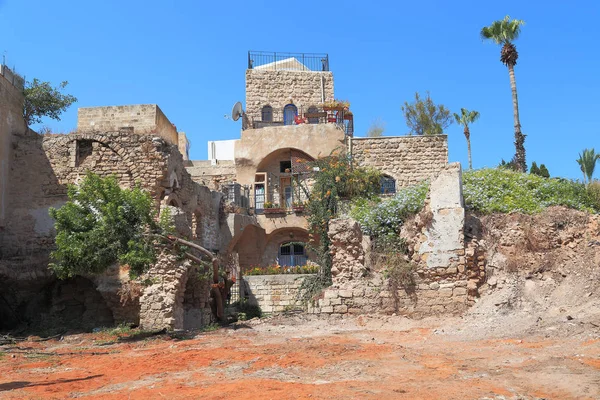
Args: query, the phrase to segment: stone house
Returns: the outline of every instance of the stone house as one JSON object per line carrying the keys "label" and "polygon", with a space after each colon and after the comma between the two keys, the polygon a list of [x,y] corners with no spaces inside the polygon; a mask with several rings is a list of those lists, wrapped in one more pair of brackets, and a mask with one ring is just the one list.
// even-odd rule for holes
{"label": "stone house", "polygon": [[298,182],[307,182],[311,171],[307,170],[307,162],[335,153],[350,153],[356,165],[375,167],[385,174],[382,184],[382,193],[393,194],[397,187],[409,185],[430,177],[442,170],[447,164],[447,139],[445,135],[422,137],[413,136],[368,138],[354,137],[354,116],[348,109],[331,107],[336,102],[333,73],[329,68],[329,56],[325,54],[302,54],[249,52],[246,73],[246,96],[240,138],[236,140],[212,141],[208,143],[209,160],[188,162],[187,169],[194,180],[215,189],[229,191],[228,201],[233,203],[238,213],[247,216],[243,229],[237,230],[227,246],[227,253],[234,254],[242,270],[255,265],[265,266],[276,263],[280,265],[304,265],[310,257],[304,245],[308,240],[307,222],[300,204],[306,200],[305,195],[298,187]]}

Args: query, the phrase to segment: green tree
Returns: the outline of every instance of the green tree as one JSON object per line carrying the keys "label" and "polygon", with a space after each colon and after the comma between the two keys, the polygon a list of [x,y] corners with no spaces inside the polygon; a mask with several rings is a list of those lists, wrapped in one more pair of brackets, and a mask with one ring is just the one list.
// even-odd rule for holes
{"label": "green tree", "polygon": [[545,178],[550,178],[550,174],[547,168],[544,164],[541,164],[539,168],[539,175]]}
{"label": "green tree", "polygon": [[132,276],[138,275],[156,259],[151,237],[146,234],[151,228],[155,228],[153,203],[150,195],[139,187],[130,190],[119,187],[116,177],[103,178],[89,172],[79,186],[69,184],[68,191],[69,201],[59,209],[50,208],[50,216],[55,219],[56,237],[56,249],[51,254],[52,261],[50,267],[60,279],[78,275],[102,273],[112,264],[118,261],[129,264]]}
{"label": "green tree", "polygon": [[502,20],[494,21],[491,25],[483,28],[480,33],[481,37],[486,40],[492,40],[495,44],[502,45],[500,61],[508,67],[510,82],[512,93],[514,121],[515,139],[515,158],[520,171],[525,173],[526,169],[526,157],[524,145],[525,136],[521,131],[519,115],[517,90],[514,70],[518,57],[518,53],[516,47],[513,43],[519,36],[524,21],[515,19],[511,20],[508,15]]}
{"label": "green tree", "polygon": [[24,100],[23,117],[28,126],[42,121],[42,117],[46,116],[56,120],[60,120],[60,115],[77,100],[74,96],[67,94],[63,94],[62,91],[68,84],[67,80],[63,82],[57,87],[53,87],[49,82],[42,82],[35,78],[32,82],[27,82],[23,90]]}
{"label": "green tree", "polygon": [[585,148],[583,152],[579,154],[579,158],[576,160],[579,165],[584,177],[584,183],[586,183],[586,177],[587,179],[587,184],[591,183],[595,169],[596,163],[600,158],[600,154],[596,154],[595,150]]}
{"label": "green tree", "polygon": [[479,111],[470,111],[464,108],[461,108],[461,116],[456,113],[453,114],[456,122],[464,127],[464,134],[467,142],[468,150],[468,155],[469,169],[472,169],[471,145],[470,138],[470,133],[469,124],[473,123],[479,119],[480,115]]}
{"label": "green tree", "polygon": [[374,121],[373,121],[367,132],[367,137],[380,137],[382,136],[385,129],[385,123],[384,123],[378,119]]}
{"label": "green tree", "polygon": [[540,168],[538,167],[536,162],[534,161],[531,166],[530,169],[529,173],[531,174],[540,176]]}
{"label": "green tree", "polygon": [[415,94],[415,101],[412,103],[405,102],[401,108],[405,117],[407,125],[410,129],[411,134],[422,135],[432,135],[443,134],[444,130],[452,124],[452,117],[449,110],[443,105],[436,105],[431,98],[428,91],[426,98],[422,99],[417,91]]}

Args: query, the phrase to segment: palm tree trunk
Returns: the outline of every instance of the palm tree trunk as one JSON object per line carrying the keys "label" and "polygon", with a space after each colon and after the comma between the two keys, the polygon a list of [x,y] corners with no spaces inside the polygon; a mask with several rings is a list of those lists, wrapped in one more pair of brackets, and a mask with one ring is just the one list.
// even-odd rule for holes
{"label": "palm tree trunk", "polygon": [[465,126],[464,130],[464,134],[466,138],[468,149],[468,158],[469,168],[471,171],[472,167],[471,146],[470,139],[470,132],[468,126]]}
{"label": "palm tree trunk", "polygon": [[515,139],[515,147],[516,153],[515,153],[517,165],[521,172],[525,172],[527,167],[526,162],[526,157],[524,145],[525,135],[522,134],[519,116],[516,82],[514,70],[514,66],[509,64],[508,67],[512,94],[514,119]]}

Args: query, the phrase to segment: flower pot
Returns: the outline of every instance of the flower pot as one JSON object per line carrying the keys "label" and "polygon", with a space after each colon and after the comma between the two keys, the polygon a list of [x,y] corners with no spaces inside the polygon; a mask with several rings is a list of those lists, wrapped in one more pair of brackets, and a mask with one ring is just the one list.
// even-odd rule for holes
{"label": "flower pot", "polygon": [[286,211],[282,208],[266,208],[262,211],[264,211],[264,214],[280,214],[285,212]]}
{"label": "flower pot", "polygon": [[292,208],[294,212],[299,213],[303,212],[305,208],[304,206],[293,206]]}

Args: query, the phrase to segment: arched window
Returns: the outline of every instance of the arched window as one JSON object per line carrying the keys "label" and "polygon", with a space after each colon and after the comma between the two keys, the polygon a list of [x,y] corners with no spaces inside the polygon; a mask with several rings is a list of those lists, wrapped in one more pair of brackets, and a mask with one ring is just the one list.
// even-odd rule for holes
{"label": "arched window", "polygon": [[381,178],[380,184],[381,182],[381,194],[387,195],[391,195],[396,193],[396,183],[395,179],[389,176],[385,175]]}
{"label": "arched window", "polygon": [[[312,114],[318,113],[319,112],[317,107],[315,106],[310,106],[307,111],[307,113]],[[311,124],[318,124],[319,122],[319,118],[317,117],[309,117],[308,119],[308,123]]]}
{"label": "arched window", "polygon": [[295,122],[295,118],[298,114],[298,111],[296,106],[292,104],[289,104],[284,107],[284,125],[293,125]]}
{"label": "arched window", "polygon": [[263,107],[261,113],[261,121],[264,122],[272,122],[273,120],[273,110],[271,106],[269,105],[267,105]]}
{"label": "arched window", "polygon": [[303,243],[293,242],[289,242],[281,245],[279,249],[278,260],[278,264],[281,266],[302,266],[306,265],[307,257],[305,251],[305,247]]}

